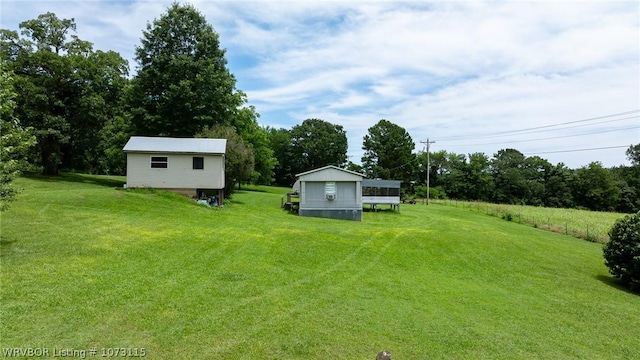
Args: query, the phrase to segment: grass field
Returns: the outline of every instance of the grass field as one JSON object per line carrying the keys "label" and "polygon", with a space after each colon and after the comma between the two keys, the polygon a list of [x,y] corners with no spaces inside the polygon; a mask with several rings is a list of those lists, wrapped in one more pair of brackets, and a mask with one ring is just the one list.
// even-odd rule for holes
{"label": "grass field", "polygon": [[640,359],[640,295],[624,291],[611,279],[603,262],[601,245],[449,206],[402,205],[400,214],[389,212],[365,213],[363,223],[293,216],[278,208],[285,189],[258,187],[236,193],[224,210],[208,208],[177,195],[146,190],[122,190],[123,178],[67,174],[59,179],[21,178],[18,183],[26,190],[1,218],[0,344],[3,348],[92,349],[101,357],[103,348],[143,349],[147,359],[373,359],[383,348],[393,353],[395,359]]}
{"label": "grass field", "polygon": [[497,216],[512,221],[537,227],[548,230],[573,236],[594,242],[605,243],[609,240],[608,231],[617,219],[623,218],[626,214],[610,212],[599,212],[576,209],[551,208],[535,206],[516,205],[450,200],[435,199],[431,203],[459,207],[493,216]]}

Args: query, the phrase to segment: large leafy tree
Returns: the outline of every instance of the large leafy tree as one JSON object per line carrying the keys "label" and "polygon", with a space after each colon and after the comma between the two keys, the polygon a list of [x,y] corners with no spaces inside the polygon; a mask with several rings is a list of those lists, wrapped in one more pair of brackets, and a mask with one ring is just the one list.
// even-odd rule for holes
{"label": "large leafy tree", "polygon": [[435,164],[438,164],[439,169],[436,173],[437,175],[435,183],[440,184],[448,196],[457,199],[468,199],[469,186],[472,185],[467,182],[466,175],[468,171],[468,164],[465,155],[453,153],[454,152],[449,153],[443,150],[435,154]]}
{"label": "large leafy tree", "polygon": [[597,162],[592,162],[587,166],[583,166],[575,172],[574,178],[572,183],[573,187],[573,194],[577,205],[593,210],[600,211],[611,211],[615,209],[619,201],[621,189],[617,185],[611,171],[603,167],[601,163]]}
{"label": "large leafy tree", "polygon": [[138,72],[133,80],[128,96],[134,133],[141,135],[182,136],[192,136],[202,130],[213,125],[220,124],[232,126],[239,107],[243,104],[244,94],[236,90],[236,82],[226,65],[225,51],[220,47],[219,36],[201,13],[192,6],[173,3],[161,17],[148,24],[143,34],[141,46],[136,47],[136,59],[139,64]]}
{"label": "large leafy tree", "polygon": [[254,170],[255,158],[254,154],[251,148],[247,146],[242,138],[233,127],[226,125],[216,125],[202,130],[195,136],[201,138],[214,138],[227,140],[225,156],[225,176],[226,182],[225,191],[230,194],[233,190],[235,185],[250,181]]}
{"label": "large leafy tree", "polygon": [[383,119],[368,129],[368,134],[364,136],[363,145],[362,149],[365,151],[362,158],[363,169],[368,177],[372,178],[393,179],[405,181],[412,180],[413,169],[415,165],[415,157],[413,151],[416,145],[407,131],[402,127],[387,120]]}
{"label": "large leafy tree", "polygon": [[493,201],[500,203],[515,203],[520,204],[524,203],[527,196],[528,186],[523,170],[525,163],[525,157],[520,151],[513,149],[501,149],[496,153],[491,161],[491,173],[494,180],[494,188]]}
{"label": "large leafy tree", "polygon": [[525,157],[523,166],[521,170],[527,185],[525,194],[523,201],[525,204],[539,206],[543,205],[545,200],[545,187],[547,178],[553,166],[546,160],[538,156]]}
{"label": "large leafy tree", "polygon": [[93,146],[98,140],[99,131],[118,109],[116,105],[120,98],[128,69],[126,61],[114,52],[94,51],[91,43],[81,40],[75,35],[69,34],[76,31],[75,21],[71,19],[59,19],[54,13],[48,12],[35,19],[21,22],[21,38],[16,31],[1,30],[1,57],[15,74],[16,104],[16,114],[25,126],[33,127],[38,141],[38,161],[46,175],[56,175],[61,164],[65,167],[83,169],[90,167],[91,159],[97,159]]}
{"label": "large leafy tree", "polygon": [[295,176],[295,174],[316,168],[329,165],[341,166],[345,166],[347,161],[347,149],[348,147],[346,133],[341,125],[335,125],[323,120],[317,119],[306,119],[302,124],[294,126],[290,132],[290,143],[288,149],[287,160],[290,166],[291,175]]}
{"label": "large leafy tree", "polygon": [[273,151],[276,162],[274,169],[274,183],[283,186],[292,186],[296,178],[294,172],[291,168],[291,164],[288,157],[289,151],[289,147],[291,143],[291,135],[290,130],[283,128],[275,129],[277,128],[266,128],[268,135],[270,146]]}
{"label": "large leafy tree", "polygon": [[31,133],[30,129],[23,129],[18,119],[14,118],[14,111],[16,104],[14,100],[17,96],[13,88],[13,79],[11,75],[5,68],[4,64],[0,61],[0,211],[6,210],[9,202],[13,200],[18,191],[13,185],[12,182],[26,166],[25,157],[28,150],[35,142],[35,138]]}
{"label": "large leafy tree", "polygon": [[564,163],[558,163],[557,165],[550,168],[545,181],[545,186],[544,205],[548,207],[569,208],[574,207],[574,202],[572,192],[572,188],[573,170],[569,169]]}
{"label": "large leafy tree", "polygon": [[640,144],[636,145],[632,145],[627,149],[626,154],[631,164],[630,166],[623,166],[615,167],[611,169],[612,174],[616,180],[621,190],[620,200],[616,210],[628,213],[632,213],[640,211]]}
{"label": "large leafy tree", "polygon": [[252,151],[255,157],[255,161],[253,173],[251,177],[251,182],[264,185],[270,185],[274,179],[274,169],[276,162],[273,149],[271,148],[269,136],[266,129],[260,126],[257,121],[259,115],[253,106],[240,108],[234,117],[234,125],[237,132],[246,144]]}
{"label": "large leafy tree", "polygon": [[467,190],[467,199],[488,201],[493,191],[493,180],[490,171],[490,161],[487,155],[483,153],[474,153],[469,155],[468,166],[466,167],[465,178],[468,185]]}

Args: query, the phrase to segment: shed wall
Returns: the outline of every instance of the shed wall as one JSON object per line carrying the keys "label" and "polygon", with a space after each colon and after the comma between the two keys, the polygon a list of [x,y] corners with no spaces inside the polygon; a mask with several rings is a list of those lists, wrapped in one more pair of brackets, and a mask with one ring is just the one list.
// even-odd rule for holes
{"label": "shed wall", "polygon": [[[165,189],[223,189],[225,184],[224,171],[224,159],[222,155],[191,154],[138,153],[127,152],[127,187],[145,187]],[[150,161],[152,156],[164,156],[168,157],[168,164],[167,168],[151,168]],[[193,169],[193,157],[204,157],[204,169],[197,170]]]}
{"label": "shed wall", "polygon": [[325,196],[325,181],[305,181],[301,183],[301,188],[300,210],[319,209],[362,209],[360,187],[360,182],[350,181],[339,181],[335,182],[336,188],[336,198],[333,200],[327,200]]}

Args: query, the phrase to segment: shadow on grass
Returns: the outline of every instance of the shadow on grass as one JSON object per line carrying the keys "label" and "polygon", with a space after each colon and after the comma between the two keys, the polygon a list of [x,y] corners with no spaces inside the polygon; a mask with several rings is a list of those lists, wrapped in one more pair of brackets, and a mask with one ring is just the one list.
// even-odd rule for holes
{"label": "shadow on grass", "polygon": [[245,188],[247,187],[239,189],[234,190],[234,192],[240,192],[238,193],[245,192],[255,192],[266,193],[268,192],[264,189],[258,188]]}
{"label": "shadow on grass", "polygon": [[113,176],[99,175],[94,175],[75,173],[62,173],[58,176],[49,176],[33,173],[26,173],[22,175],[27,178],[48,182],[71,182],[91,184],[108,187],[122,187],[127,181],[123,179],[118,179]]}
{"label": "shadow on grass", "polygon": [[401,214],[397,210],[389,208],[379,208],[375,209],[367,208],[363,208],[363,212],[372,213],[391,214]]}
{"label": "shadow on grass", "polygon": [[4,247],[9,246],[16,242],[16,240],[11,238],[9,238],[5,235],[0,234],[0,247]]}
{"label": "shadow on grass", "polygon": [[611,276],[600,275],[596,275],[595,278],[605,284],[618,290],[620,290],[626,292],[630,294],[640,295],[640,291],[634,291],[625,286],[624,285],[621,281]]}

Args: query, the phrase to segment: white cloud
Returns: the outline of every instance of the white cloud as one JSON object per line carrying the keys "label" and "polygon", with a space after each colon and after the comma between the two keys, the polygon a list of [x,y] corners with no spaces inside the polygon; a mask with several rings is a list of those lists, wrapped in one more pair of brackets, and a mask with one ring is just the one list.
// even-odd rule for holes
{"label": "white cloud", "polygon": [[[379,1],[219,1],[199,0],[190,2],[204,14],[219,34],[240,87],[262,115],[260,121],[265,125],[289,128],[307,118],[319,118],[342,125],[347,132],[352,160],[360,160],[362,135],[382,117],[407,128],[416,143],[428,137],[437,141],[433,148],[463,153],[480,151],[490,155],[504,146],[534,152],[601,147],[640,142],[640,129],[540,141],[515,142],[535,138],[526,134],[509,143],[492,146],[466,146],[461,142],[438,140],[460,135],[485,134],[564,122],[611,114],[640,108],[640,5],[636,2],[574,1],[438,2],[431,3]],[[2,0],[2,27],[17,29],[18,22],[33,18],[46,11],[77,19],[79,37],[94,42],[96,49],[117,51],[131,61],[145,25],[165,12],[171,1],[134,1],[128,2],[88,1],[25,2]],[[554,163],[562,161],[573,167],[585,165],[595,159],[611,167],[625,162],[624,149],[606,151],[561,153],[541,155]],[[636,118],[622,121],[629,126],[640,124]]]}

